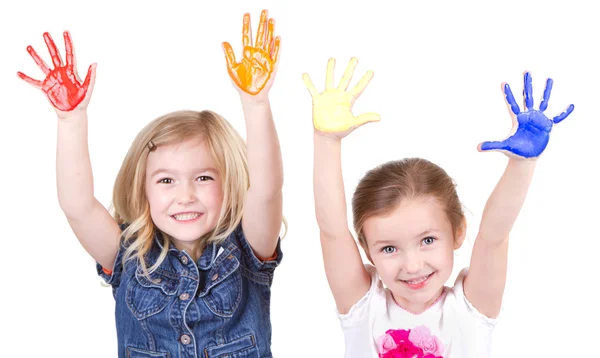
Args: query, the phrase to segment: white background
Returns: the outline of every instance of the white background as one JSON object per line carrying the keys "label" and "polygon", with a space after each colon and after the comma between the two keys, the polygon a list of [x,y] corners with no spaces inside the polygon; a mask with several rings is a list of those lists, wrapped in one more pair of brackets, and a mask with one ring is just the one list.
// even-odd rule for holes
{"label": "white background", "polygon": [[[508,161],[501,153],[478,153],[476,147],[480,141],[504,139],[512,126],[500,85],[508,81],[520,105],[524,70],[531,70],[537,109],[547,76],[555,80],[547,113],[551,118],[573,103],[576,110],[553,130],[548,148],[539,161],[527,201],[512,232],[504,310],[495,334],[494,357],[561,356],[595,356],[599,314],[597,299],[599,236],[598,149],[600,81],[600,24],[593,3],[571,1],[556,5],[541,1],[466,2],[462,1],[360,2],[340,1],[23,1],[1,4],[0,104],[3,111],[0,133],[2,222],[1,268],[1,357],[116,357],[116,338],[113,300],[110,288],[102,286],[93,262],[73,235],[57,203],[55,176],[56,117],[44,95],[16,77],[17,70],[42,80],[42,74],[25,50],[30,44],[52,65],[41,34],[49,30],[64,56],[63,30],[71,30],[81,76],[92,62],[98,63],[96,85],[89,109],[89,141],[97,199],[109,206],[114,179],[133,137],[149,120],[178,109],[212,109],[223,115],[245,136],[245,130],[239,98],[228,77],[220,42],[229,41],[240,58],[242,15],[250,11],[255,34],[261,9],[267,8],[276,21],[276,33],[282,37],[279,71],[270,98],[281,142],[285,168],[284,207],[290,230],[283,243],[284,259],[276,274],[272,290],[273,354],[277,357],[342,357],[343,339],[324,272],[312,197],[312,141],[311,98],[302,81],[302,72],[308,72],[319,89],[323,90],[327,58],[337,58],[336,84],[351,56],[360,59],[351,86],[368,70],[374,70],[374,78],[354,107],[355,114],[373,110],[381,114],[382,122],[364,126],[344,140],[343,163],[348,201],[360,177],[369,169],[388,160],[417,155],[441,165],[457,182],[460,197],[467,210],[469,240],[475,240],[483,207]],[[471,243],[458,250],[453,277],[469,262]]]}

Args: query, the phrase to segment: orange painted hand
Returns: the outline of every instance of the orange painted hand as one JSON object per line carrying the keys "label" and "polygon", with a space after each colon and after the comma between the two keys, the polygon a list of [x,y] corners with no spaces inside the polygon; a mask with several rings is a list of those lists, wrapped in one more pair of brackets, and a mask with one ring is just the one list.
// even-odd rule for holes
{"label": "orange painted hand", "polygon": [[373,71],[368,71],[362,78],[357,85],[350,90],[346,91],[353,74],[358,61],[355,57],[351,59],[337,88],[334,85],[333,75],[335,64],[335,59],[331,58],[328,62],[326,77],[326,86],[324,92],[319,93],[312,82],[308,74],[303,74],[303,80],[312,97],[313,103],[313,123],[316,130],[329,133],[340,132],[350,132],[356,128],[368,122],[380,121],[380,115],[376,113],[365,113],[358,116],[354,116],[351,110],[355,100],[360,96],[373,76]]}
{"label": "orange painted hand", "polygon": [[243,19],[243,31],[242,35],[243,49],[243,57],[241,62],[236,62],[235,56],[231,45],[227,42],[223,42],[223,47],[226,57],[228,71],[231,78],[237,87],[241,90],[252,95],[255,95],[266,89],[268,91],[273,81],[276,64],[279,50],[280,40],[279,36],[273,39],[274,31],[274,19],[271,18],[267,23],[268,10],[263,10],[261,14],[260,21],[255,44],[252,44],[250,24],[250,15],[246,13]]}

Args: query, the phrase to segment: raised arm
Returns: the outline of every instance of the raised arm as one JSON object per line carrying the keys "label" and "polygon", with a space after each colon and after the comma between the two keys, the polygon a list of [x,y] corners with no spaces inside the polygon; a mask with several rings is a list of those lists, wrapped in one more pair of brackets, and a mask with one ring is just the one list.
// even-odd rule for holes
{"label": "raised arm", "polygon": [[117,251],[120,229],[108,212],[94,197],[92,173],[88,149],[87,128],[87,107],[90,100],[95,79],[95,64],[91,65],[83,82],[79,78],[76,72],[75,58],[70,33],[64,32],[66,55],[66,64],[63,63],[55,44],[48,32],[43,35],[52,59],[54,70],[48,67],[30,45],[27,50],[46,76],[44,81],[35,80],[19,71],[19,77],[45,93],[48,99],[54,107],[58,117],[57,160],[57,187],[59,204],[76,236],[87,252],[105,268],[112,268]]}
{"label": "raised arm", "polygon": [[374,74],[369,71],[353,89],[346,91],[358,61],[353,57],[337,89],[333,85],[333,76],[335,61],[331,58],[328,63],[325,92],[319,93],[306,73],[303,77],[305,84],[312,96],[314,133],[314,172],[313,176],[315,211],[319,227],[324,264],[327,278],[339,312],[344,315],[369,289],[370,279],[365,269],[356,243],[348,227],[347,214],[341,163],[341,140],[353,130],[364,123],[380,120],[379,115],[370,112],[356,117],[351,112],[352,105],[365,88]]}
{"label": "raised arm", "polygon": [[242,222],[244,233],[257,256],[264,259],[270,258],[274,255],[281,228],[282,218],[282,201],[283,169],[281,151],[268,96],[276,71],[280,41],[279,37],[274,38],[274,19],[267,20],[267,13],[265,9],[261,14],[256,43],[252,45],[250,29],[250,14],[244,14],[243,33],[243,57],[240,63],[236,62],[234,52],[228,43],[223,43],[229,74],[237,90],[239,91],[246,123],[248,165],[250,181],[250,187],[244,200],[244,212]]}
{"label": "raised arm", "polygon": [[504,92],[508,103],[515,116],[513,134],[503,141],[485,142],[479,145],[479,151],[497,150],[508,154],[509,160],[504,173],[489,198],[484,209],[479,232],[474,245],[469,272],[464,284],[465,295],[479,311],[489,317],[496,317],[500,312],[506,279],[509,234],[524,203],[533,175],[537,160],[546,147],[552,127],[568,116],[573,110],[573,104],[567,110],[552,120],[548,119],[543,112],[547,107],[553,80],[548,79],[539,111],[533,108],[531,77],[526,71],[525,76],[525,99],[526,111],[521,113],[508,85],[504,84]]}

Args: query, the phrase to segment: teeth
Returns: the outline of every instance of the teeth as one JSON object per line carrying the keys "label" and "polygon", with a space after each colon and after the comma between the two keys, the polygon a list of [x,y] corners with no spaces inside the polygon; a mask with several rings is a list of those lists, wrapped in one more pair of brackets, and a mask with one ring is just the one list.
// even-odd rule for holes
{"label": "teeth", "polygon": [[415,280],[405,281],[406,282],[409,284],[418,284],[425,281],[429,276],[428,274],[427,276],[425,276]]}
{"label": "teeth", "polygon": [[188,213],[184,214],[177,214],[172,216],[177,220],[183,221],[190,220],[197,218],[197,217],[201,215],[198,213]]}

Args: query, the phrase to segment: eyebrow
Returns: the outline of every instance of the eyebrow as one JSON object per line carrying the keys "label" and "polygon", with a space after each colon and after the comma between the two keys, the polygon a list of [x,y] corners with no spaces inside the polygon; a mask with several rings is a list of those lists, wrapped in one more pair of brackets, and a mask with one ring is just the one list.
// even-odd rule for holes
{"label": "eyebrow", "polygon": [[[392,244],[396,243],[396,240],[378,240],[372,245],[376,246],[384,244]],[[419,238],[425,235],[435,231],[434,229],[428,229],[415,236],[415,238]]]}
{"label": "eyebrow", "polygon": [[[173,169],[165,168],[158,168],[152,172],[150,176],[153,177],[159,173],[163,172],[168,173],[177,173],[177,171]],[[215,168],[209,167],[207,168],[202,168],[191,170],[195,173],[208,172],[218,173],[218,172]]]}

